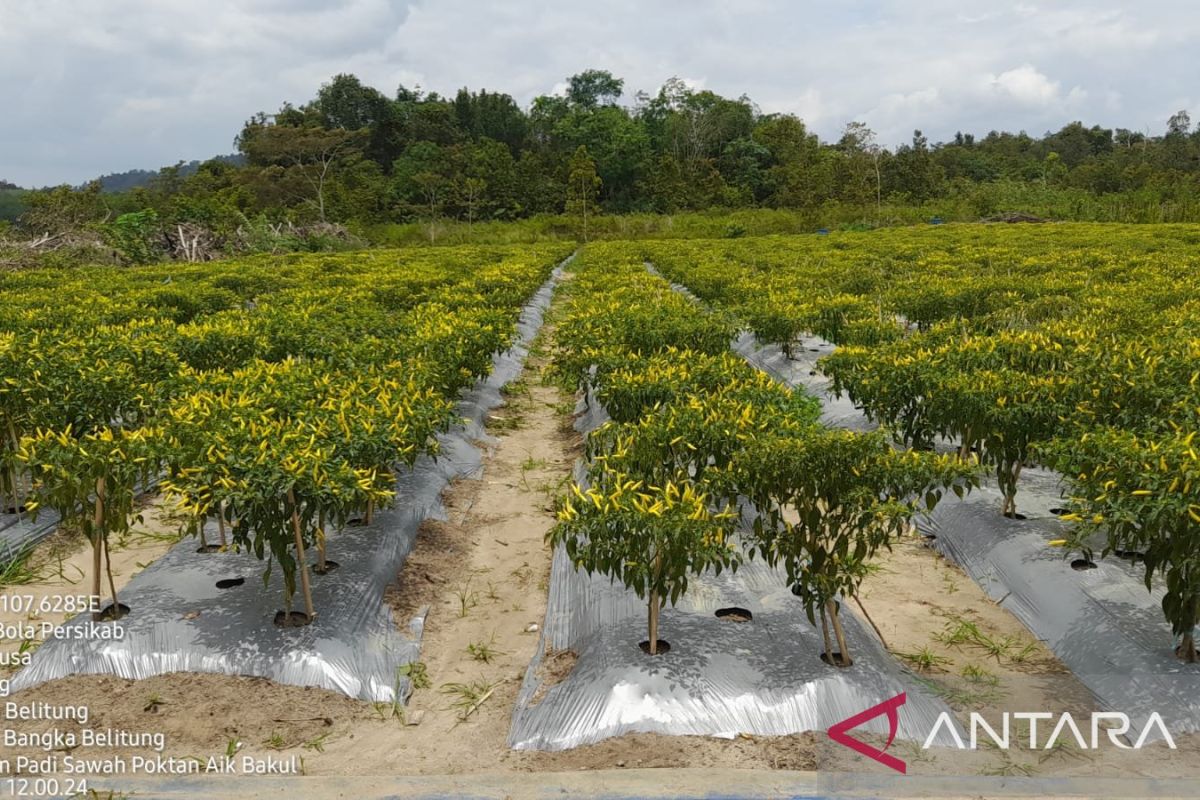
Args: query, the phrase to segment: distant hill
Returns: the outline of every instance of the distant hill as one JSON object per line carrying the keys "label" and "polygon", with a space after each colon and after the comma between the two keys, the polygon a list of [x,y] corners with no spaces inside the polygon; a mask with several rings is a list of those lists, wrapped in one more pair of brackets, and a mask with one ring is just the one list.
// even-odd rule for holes
{"label": "distant hill", "polygon": [[157,171],[136,169],[124,172],[107,174],[97,178],[105,192],[120,192],[139,187],[147,186],[153,178],[157,176]]}
{"label": "distant hill", "polygon": [[[106,174],[97,178],[105,193],[116,193],[147,186],[159,175],[160,171],[136,169],[123,172]],[[24,212],[26,205],[23,198],[27,190],[7,180],[0,179],[0,222],[13,222]],[[179,164],[180,176],[187,176],[195,173],[203,162],[198,160]],[[239,166],[244,165],[244,157],[238,154],[219,155],[211,159]]]}
{"label": "distant hill", "polygon": [[[120,192],[147,186],[160,172],[141,169],[135,169],[124,172],[106,174],[97,178],[105,192]],[[197,159],[180,165],[180,176],[187,176],[196,172],[202,162]],[[244,158],[237,154],[216,156],[212,159],[240,166],[244,163]]]}

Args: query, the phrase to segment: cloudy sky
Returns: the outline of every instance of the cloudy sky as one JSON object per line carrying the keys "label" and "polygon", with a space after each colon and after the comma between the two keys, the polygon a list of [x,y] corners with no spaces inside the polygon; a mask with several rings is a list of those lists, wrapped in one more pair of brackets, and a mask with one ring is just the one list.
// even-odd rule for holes
{"label": "cloudy sky", "polygon": [[765,112],[794,111],[825,138],[833,138],[849,119],[866,121],[888,145],[908,139],[916,126],[937,142],[957,131],[1024,130],[1038,134],[1073,120],[1161,133],[1170,114],[1182,108],[1200,117],[1200,6],[1184,1],[1007,3],[985,0],[836,0],[817,4],[790,0],[593,0],[589,3],[483,0],[0,0],[0,177],[27,186],[82,181],[103,173],[158,166],[232,151],[232,138],[250,114],[308,100],[322,82],[339,72],[352,72],[391,96],[399,83],[450,94],[462,86],[505,90],[522,102],[561,89],[565,77],[592,66],[623,76],[628,91],[654,90],[673,75],[726,95],[748,94]]}

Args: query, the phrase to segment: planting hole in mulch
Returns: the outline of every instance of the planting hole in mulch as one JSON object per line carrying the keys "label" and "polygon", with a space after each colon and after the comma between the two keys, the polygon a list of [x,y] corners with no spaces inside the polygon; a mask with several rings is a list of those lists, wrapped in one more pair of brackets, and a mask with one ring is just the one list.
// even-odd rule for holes
{"label": "planting hole in mulch", "polygon": [[810,370],[809,375],[810,376],[816,376],[817,374],[818,373],[814,370]]}
{"label": "planting hole in mulch", "polygon": [[316,574],[321,575],[325,575],[335,570],[340,566],[338,562],[327,559],[323,568],[318,565],[314,565],[311,570]]}
{"label": "planting hole in mulch", "polygon": [[349,519],[346,524],[349,527],[362,527],[365,523],[363,518],[356,518]]}
{"label": "planting hole in mulch", "polygon": [[1002,515],[1009,519],[1021,521],[1028,520],[1027,516],[1021,513],[1017,512],[1007,512]]}
{"label": "planting hole in mulch", "polygon": [[222,550],[222,546],[218,544],[209,544],[207,545],[203,545],[196,550],[197,553],[204,554],[216,553]]}
{"label": "planting hole in mulch", "polygon": [[816,353],[821,351],[817,348],[808,348],[810,352],[813,352]]}
{"label": "planting hole in mulch", "polygon": [[129,614],[131,610],[129,606],[123,603],[118,603],[114,613],[114,606],[110,604],[92,615],[94,621],[113,621],[118,620]]}
{"label": "planting hole in mulch", "polygon": [[278,611],[274,618],[274,623],[277,627],[286,628],[293,628],[307,626],[311,621],[306,613],[298,611],[293,611],[289,614],[284,611]]}
{"label": "planting hole in mulch", "polygon": [[[671,646],[667,641],[659,639],[657,642],[657,651],[656,655],[662,655],[668,653]],[[650,644],[648,640],[639,643],[639,647],[645,654],[650,654]]]}
{"label": "planting hole in mulch", "polygon": [[5,514],[13,515],[25,513],[27,509],[25,505],[18,506],[9,506],[3,510]]}
{"label": "planting hole in mulch", "polygon": [[821,660],[827,664],[839,667],[847,667],[853,665],[853,659],[844,658],[842,653],[835,651],[833,654],[833,660],[831,661],[827,653],[822,652],[820,656]]}
{"label": "planting hole in mulch", "polygon": [[1131,550],[1114,550],[1113,554],[1121,558],[1125,558],[1135,562],[1143,561],[1145,557],[1143,552]]}
{"label": "planting hole in mulch", "polygon": [[215,585],[219,589],[228,589],[243,585],[245,582],[245,578],[233,578],[218,580]]}
{"label": "planting hole in mulch", "polygon": [[714,613],[717,618],[731,621],[739,623],[751,621],[753,617],[752,613],[746,609],[738,607],[729,607],[719,609]]}
{"label": "planting hole in mulch", "polygon": [[1068,509],[1060,507],[1051,507],[1048,512],[1056,516],[1063,516],[1069,513]]}
{"label": "planting hole in mulch", "polygon": [[1070,565],[1073,570],[1080,571],[1084,571],[1098,568],[1094,562],[1087,559],[1080,558],[1072,561]]}

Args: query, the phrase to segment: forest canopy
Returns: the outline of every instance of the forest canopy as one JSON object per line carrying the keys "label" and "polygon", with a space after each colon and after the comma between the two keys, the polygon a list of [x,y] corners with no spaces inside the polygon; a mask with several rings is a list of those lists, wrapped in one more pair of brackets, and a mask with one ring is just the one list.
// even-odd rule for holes
{"label": "forest canopy", "polygon": [[1039,137],[1022,132],[957,133],[951,141],[932,143],[919,129],[901,146],[885,148],[866,124],[851,120],[836,141],[822,141],[796,115],[762,112],[747,96],[728,98],[672,78],[655,93],[630,94],[621,78],[594,68],[568,78],[561,94],[538,96],[525,108],[506,93],[462,88],[452,97],[401,86],[390,95],[346,73],[334,76],[307,102],[253,115],[235,135],[236,155],[166,168],[147,179],[136,170],[88,187],[23,191],[0,184],[0,212],[29,237],[66,224],[103,225],[129,213],[154,214],[140,221],[158,233],[193,225],[219,247],[250,249],[248,230],[337,223],[358,231],[413,222],[426,225],[434,242],[438,223],[508,221],[539,215],[624,214],[767,208],[804,212],[813,227],[853,221],[886,225],[897,209],[921,209],[960,220],[1021,211],[1056,218],[1147,222],[1200,220],[1200,133],[1185,110],[1173,115],[1160,135],[1074,122]]}

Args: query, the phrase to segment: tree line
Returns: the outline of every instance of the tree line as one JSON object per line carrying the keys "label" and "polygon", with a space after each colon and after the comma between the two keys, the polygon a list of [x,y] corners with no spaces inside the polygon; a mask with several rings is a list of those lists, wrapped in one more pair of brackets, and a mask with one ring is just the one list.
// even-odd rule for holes
{"label": "tree line", "polygon": [[950,142],[933,143],[918,129],[909,143],[888,149],[864,122],[849,122],[837,140],[824,142],[793,114],[763,114],[748,97],[727,98],[671,78],[654,94],[639,92],[628,106],[624,82],[605,70],[587,70],[569,78],[562,94],[539,96],[525,109],[508,94],[462,88],[452,97],[402,86],[391,96],[345,73],[324,84],[311,101],[250,117],[235,138],[238,155],[164,169],[146,186],[114,193],[95,186],[41,190],[21,195],[27,228],[46,227],[50,216],[107,218],[120,213],[153,211],[162,224],[192,223],[224,235],[251,220],[304,224],[338,222],[362,226],[410,222],[430,223],[431,239],[438,221],[476,222],[565,213],[584,221],[591,212],[672,214],[688,210],[772,208],[819,212],[834,205],[851,208],[865,221],[883,221],[885,207],[923,207],[954,199],[954,217],[1022,210],[1021,205],[1049,208],[1055,217],[1149,221],[1200,220],[1200,133],[1184,110],[1172,116],[1161,134],[1072,123],[1040,137],[1022,133],[957,134]]}

